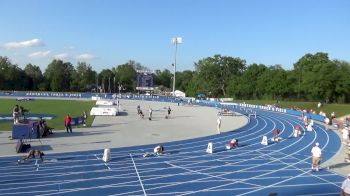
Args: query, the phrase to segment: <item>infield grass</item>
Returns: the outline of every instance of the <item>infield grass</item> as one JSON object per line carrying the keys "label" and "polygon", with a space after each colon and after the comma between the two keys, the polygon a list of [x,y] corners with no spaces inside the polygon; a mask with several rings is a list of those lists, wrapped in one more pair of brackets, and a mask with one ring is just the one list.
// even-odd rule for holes
{"label": "infield grass", "polygon": [[[82,116],[84,110],[89,115],[91,108],[95,105],[96,101],[87,100],[56,100],[40,99],[36,99],[33,101],[20,101],[22,102],[16,101],[14,97],[13,99],[0,99],[0,114],[12,114],[13,107],[17,104],[17,105],[21,106],[30,111],[27,113],[38,114],[51,114],[57,116],[51,120],[48,120],[47,123],[49,126],[54,128],[54,130],[64,130],[64,120],[66,115],[68,114],[72,117]],[[9,122],[0,122],[0,131],[12,131],[13,121]],[[94,117],[92,116],[88,116],[87,127],[90,127],[93,121]]]}

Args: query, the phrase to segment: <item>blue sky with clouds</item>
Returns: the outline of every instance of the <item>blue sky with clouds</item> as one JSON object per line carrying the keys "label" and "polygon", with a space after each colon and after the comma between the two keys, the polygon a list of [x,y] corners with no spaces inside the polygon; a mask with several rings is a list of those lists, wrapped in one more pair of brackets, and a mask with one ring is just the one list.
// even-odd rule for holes
{"label": "blue sky with clouds", "polygon": [[0,0],[0,56],[6,56],[23,68],[28,63],[33,63],[41,67],[43,72],[49,62],[56,58],[72,62],[75,66],[77,61],[84,61],[90,63],[95,71],[99,71],[125,63],[129,60],[134,60],[152,69],[171,69],[174,57],[174,46],[171,42],[171,37],[178,36],[183,38],[184,43],[178,46],[177,61],[178,70],[194,69],[194,63],[201,59],[217,54],[243,58],[249,63],[262,63],[266,65],[280,64],[286,69],[291,69],[294,63],[306,53],[327,52],[331,59],[350,61],[350,0],[214,0],[74,0]]}

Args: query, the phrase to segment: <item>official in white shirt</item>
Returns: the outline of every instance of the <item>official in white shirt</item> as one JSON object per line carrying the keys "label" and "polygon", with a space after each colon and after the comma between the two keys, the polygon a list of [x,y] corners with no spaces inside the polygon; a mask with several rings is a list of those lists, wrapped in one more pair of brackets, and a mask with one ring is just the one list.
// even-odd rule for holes
{"label": "official in white shirt", "polygon": [[344,196],[350,196],[350,172],[347,177],[343,182],[341,188],[341,194],[339,195]]}
{"label": "official in white shirt", "polygon": [[317,142],[314,147],[313,147],[311,151],[312,157],[312,170],[320,171],[319,170],[319,168],[320,162],[322,158],[322,154],[321,150],[319,146],[319,143]]}

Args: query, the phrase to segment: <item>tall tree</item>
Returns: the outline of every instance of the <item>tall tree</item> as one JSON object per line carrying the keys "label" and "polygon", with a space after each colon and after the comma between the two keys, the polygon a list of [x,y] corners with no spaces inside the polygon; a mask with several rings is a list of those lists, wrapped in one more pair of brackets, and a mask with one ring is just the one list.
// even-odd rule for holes
{"label": "tall tree", "polygon": [[214,55],[214,57],[209,57],[205,59],[198,61],[195,65],[196,74],[198,75],[197,80],[201,89],[202,89],[213,96],[226,96],[226,89],[230,82],[232,77],[241,75],[246,68],[246,61],[239,58],[236,58],[218,55]]}
{"label": "tall tree", "polygon": [[134,64],[130,64],[130,62],[128,62],[128,63],[117,66],[116,71],[116,76],[118,83],[119,84],[127,91],[131,92],[135,92],[136,88],[136,70],[133,68],[135,67]]}
{"label": "tall tree", "polygon": [[103,69],[98,75],[99,85],[100,83],[100,89],[103,90],[101,91],[106,93],[108,92],[112,92],[113,86],[113,79],[115,75],[114,74],[111,69]]}
{"label": "tall tree", "polygon": [[288,83],[287,76],[287,72],[283,69],[281,65],[273,65],[275,66],[270,66],[267,71],[264,72],[259,78],[258,86],[261,88],[265,88],[265,98],[274,99],[280,100],[284,98],[285,96],[290,90]]}
{"label": "tall tree", "polygon": [[333,91],[335,87],[334,85],[337,78],[335,74],[336,70],[336,64],[329,59],[327,53],[319,52],[315,54],[306,54],[294,64],[294,69],[299,75],[299,85],[298,94],[305,96],[307,100],[322,100],[327,102],[333,100]]}
{"label": "tall tree", "polygon": [[25,88],[25,83],[27,80],[27,78],[23,70],[21,69],[16,65],[11,63],[10,60],[6,57],[1,57],[0,55],[0,89],[7,90],[24,90]]}
{"label": "tall tree", "polygon": [[176,75],[176,87],[180,90],[185,92],[188,87],[189,89],[189,86],[193,77],[194,73],[195,72],[188,70],[186,70],[182,72],[177,72]]}
{"label": "tall tree", "polygon": [[24,71],[26,75],[27,75],[29,79],[28,90],[39,90],[39,86],[41,82],[42,83],[44,79],[42,72],[39,66],[33,65],[29,63],[29,64],[26,65]]}
{"label": "tall tree", "polygon": [[350,72],[350,63],[344,61],[340,61],[336,60],[334,62],[337,66],[337,70],[335,74],[337,76],[337,80],[335,83],[335,91],[334,93],[335,101],[339,103],[349,103],[350,101],[350,78],[349,80]]}
{"label": "tall tree", "polygon": [[0,89],[3,90],[9,90],[8,87],[9,89],[8,82],[8,78],[9,80],[7,73],[10,68],[12,65],[12,64],[8,58],[0,56]]}
{"label": "tall tree", "polygon": [[157,70],[155,71],[154,82],[155,85],[159,85],[169,88],[171,88],[173,74],[167,69],[162,70],[164,71]]}
{"label": "tall tree", "polygon": [[92,70],[92,66],[84,62],[78,62],[76,68],[74,73],[73,71],[73,75],[71,83],[71,90],[77,91],[81,91],[85,92],[87,91],[91,91],[94,86],[95,86],[96,82],[96,72]]}
{"label": "tall tree", "polygon": [[237,76],[236,78],[232,78],[232,83],[230,86],[230,94],[239,99],[259,99],[264,94],[264,90],[263,86],[258,85],[258,80],[261,75],[265,72],[266,72],[268,68],[265,65],[261,64],[253,64],[249,66],[248,66],[241,76]]}
{"label": "tall tree", "polygon": [[48,80],[49,84],[50,90],[59,92],[66,91],[70,91],[70,80],[71,82],[73,72],[75,71],[74,68],[70,62],[65,62],[65,63],[61,60],[57,60],[55,59],[48,65],[45,71],[44,75],[47,80]]}

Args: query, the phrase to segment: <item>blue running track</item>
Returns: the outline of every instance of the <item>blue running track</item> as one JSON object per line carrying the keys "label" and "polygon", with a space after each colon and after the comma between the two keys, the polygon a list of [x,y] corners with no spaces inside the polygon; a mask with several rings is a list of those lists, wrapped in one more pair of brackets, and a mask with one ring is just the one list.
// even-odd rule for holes
{"label": "blue running track", "polygon": [[[339,195],[340,186],[345,177],[323,168],[318,172],[311,171],[311,149],[315,143],[319,142],[323,152],[323,162],[329,159],[337,153],[341,146],[340,138],[332,131],[327,131],[323,126],[316,124],[313,132],[304,132],[301,137],[296,138],[292,136],[295,125],[302,125],[302,120],[294,116],[259,110],[257,110],[257,118],[251,118],[247,125],[235,131],[211,136],[182,141],[164,143],[166,154],[162,156],[143,157],[144,152],[152,152],[155,145],[150,145],[111,149],[112,160],[106,164],[101,160],[103,150],[53,154],[46,155],[44,162],[32,160],[20,165],[14,164],[19,157],[0,157],[0,195],[128,195],[221,195],[280,195]],[[239,138],[240,145],[237,149],[226,150],[225,146],[231,138]],[[273,137],[273,131],[276,127],[281,130],[282,141],[274,143],[269,140]],[[213,141],[215,153],[211,154],[206,153],[207,143]],[[270,145],[260,145],[263,136],[268,136]]]}

